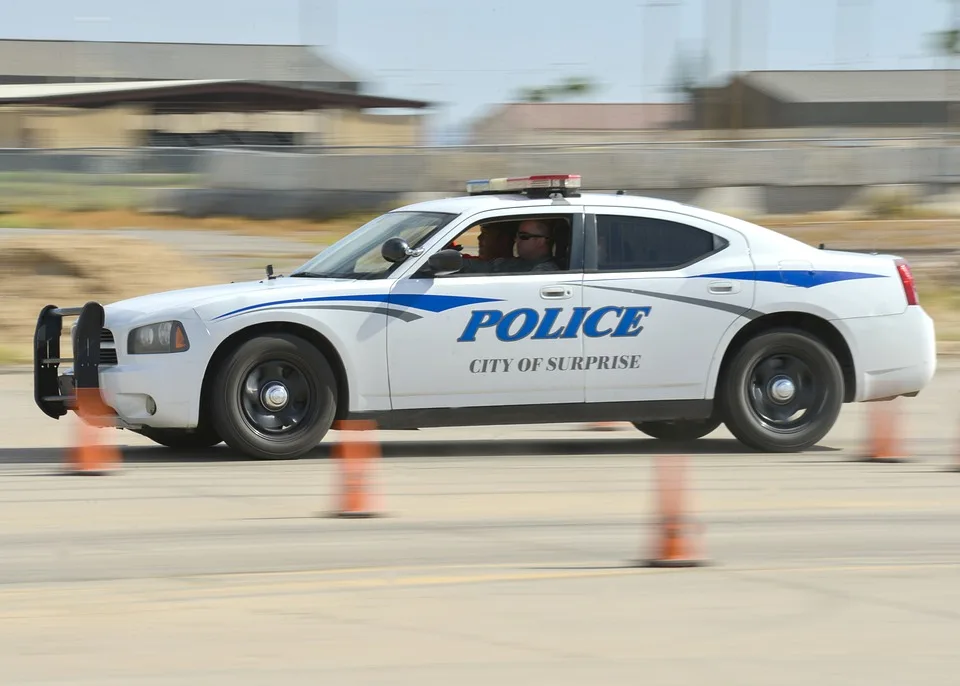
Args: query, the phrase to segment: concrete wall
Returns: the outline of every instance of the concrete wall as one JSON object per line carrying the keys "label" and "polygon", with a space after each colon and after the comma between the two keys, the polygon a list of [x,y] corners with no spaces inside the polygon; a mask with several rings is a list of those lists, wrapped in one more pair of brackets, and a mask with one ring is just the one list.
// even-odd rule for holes
{"label": "concrete wall", "polygon": [[325,110],[296,112],[164,114],[154,115],[131,105],[119,107],[91,110],[40,107],[0,108],[0,148],[38,148],[57,149],[91,147],[130,148],[145,145],[148,131],[188,134],[227,130],[287,133],[293,133],[299,145],[373,146],[413,146],[423,143],[425,115],[395,115],[373,114],[348,110]]}
{"label": "concrete wall", "polygon": [[587,190],[615,190],[671,198],[745,216],[867,208],[879,195],[894,195],[909,203],[933,203],[943,212],[956,204],[951,188],[960,182],[960,148],[941,147],[807,148],[778,149],[680,148],[556,152],[471,152],[439,149],[393,154],[286,154],[243,151],[212,151],[199,159],[204,188],[166,193],[159,205],[196,216],[226,212],[249,216],[325,216],[345,211],[378,209],[422,197],[463,194],[466,179],[556,172],[580,173]]}
{"label": "concrete wall", "polygon": [[78,111],[54,108],[36,109],[24,116],[25,144],[37,147],[58,149],[91,146],[124,147],[135,147],[144,143],[145,138],[138,124],[143,116],[143,110],[133,106],[119,106],[103,109]]}
{"label": "concrete wall", "polygon": [[[201,216],[219,214],[262,217],[323,217],[344,212],[376,210],[417,198],[463,194],[467,179],[547,173],[580,173],[586,190],[616,190],[672,198],[744,216],[868,208],[883,196],[952,213],[960,195],[953,189],[960,187],[960,146],[916,141],[911,146],[833,147],[812,145],[723,147],[715,146],[626,146],[587,149],[459,148],[384,149],[371,153],[252,150],[152,149],[89,151],[47,150],[0,150],[0,172],[65,171],[86,174],[159,174],[154,187],[160,189],[145,203],[145,209]],[[190,188],[164,189],[164,174],[196,174]]]}
{"label": "concrete wall", "polygon": [[702,148],[610,149],[583,151],[470,152],[438,149],[382,154],[328,154],[270,153],[235,150],[211,151],[201,159],[208,188],[226,189],[301,190],[371,190],[393,192],[438,192],[461,191],[469,178],[567,172],[582,174],[584,186],[596,189],[636,189],[707,188],[737,186],[864,186],[882,184],[940,183],[960,179],[960,147],[879,147],[752,149]]}

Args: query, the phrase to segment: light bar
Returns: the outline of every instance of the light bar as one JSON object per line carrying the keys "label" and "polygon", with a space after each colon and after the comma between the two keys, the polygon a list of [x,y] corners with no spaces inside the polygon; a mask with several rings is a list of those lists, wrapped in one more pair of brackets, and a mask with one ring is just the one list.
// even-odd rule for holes
{"label": "light bar", "polygon": [[[566,195],[576,195],[581,186],[581,175],[565,174],[567,175],[537,175],[521,177],[509,177],[489,179],[471,180],[467,182],[467,194],[474,195],[504,193],[528,193],[532,191],[538,191],[545,195],[556,192]],[[573,191],[573,193],[568,193],[564,191]]]}

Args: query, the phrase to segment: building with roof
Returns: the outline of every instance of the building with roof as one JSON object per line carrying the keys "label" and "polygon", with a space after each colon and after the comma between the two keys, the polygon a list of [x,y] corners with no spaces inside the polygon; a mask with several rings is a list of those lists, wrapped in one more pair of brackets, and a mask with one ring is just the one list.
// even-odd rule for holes
{"label": "building with roof", "polygon": [[300,45],[215,44],[152,42],[33,40],[9,39],[0,41],[0,84],[34,84],[47,83],[182,80],[245,80],[359,93],[365,85],[360,77],[313,48]]}
{"label": "building with roof", "polygon": [[693,123],[698,129],[770,129],[848,127],[943,127],[958,120],[954,111],[960,100],[960,74],[953,70],[811,70],[807,71],[756,71],[737,74],[725,85],[695,89]]}
{"label": "building with roof", "polygon": [[[0,147],[131,147],[143,145],[204,146],[245,145],[407,145],[421,142],[426,102],[370,95],[362,78],[307,46],[12,40],[0,40]],[[369,110],[421,110],[414,114],[372,114]]]}
{"label": "building with roof", "polygon": [[516,144],[545,145],[570,143],[574,144],[633,141],[686,126],[690,110],[682,103],[590,103],[546,102],[530,103],[524,102],[499,105],[472,125],[469,138],[471,144]]}

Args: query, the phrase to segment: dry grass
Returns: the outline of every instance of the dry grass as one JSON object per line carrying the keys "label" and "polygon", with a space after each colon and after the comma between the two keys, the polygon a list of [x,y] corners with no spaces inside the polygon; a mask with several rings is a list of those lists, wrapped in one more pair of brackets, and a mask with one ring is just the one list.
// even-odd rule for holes
{"label": "dry grass", "polygon": [[932,219],[816,221],[803,218],[779,219],[756,222],[811,245],[822,243],[837,249],[852,248],[891,250],[906,248],[960,248],[960,219]]}
{"label": "dry grass", "polygon": [[150,241],[119,237],[85,236],[81,234],[72,238],[69,245],[60,245],[54,241],[37,238],[0,239],[0,362],[28,362],[32,357],[32,339],[38,313],[47,304],[66,306],[82,305],[89,300],[97,300],[105,303],[154,292],[224,282],[223,274],[182,254]]}
{"label": "dry grass", "polygon": [[[379,214],[379,212],[356,213],[342,218],[323,220],[296,219],[259,220],[228,216],[196,218],[167,214],[153,214],[127,209],[92,210],[80,212],[49,208],[27,208],[0,214],[0,228],[113,229],[163,229],[204,231],[208,230],[227,231],[242,235],[289,237],[320,244],[330,244]],[[960,247],[960,218],[845,219],[828,215],[782,216],[762,218],[755,222],[813,245],[822,243],[835,248],[862,248],[884,250],[911,247]]]}
{"label": "dry grass", "polygon": [[939,353],[944,354],[960,354],[960,276],[954,268],[940,268],[938,269],[915,269],[914,274],[920,298],[920,304],[935,321]]}

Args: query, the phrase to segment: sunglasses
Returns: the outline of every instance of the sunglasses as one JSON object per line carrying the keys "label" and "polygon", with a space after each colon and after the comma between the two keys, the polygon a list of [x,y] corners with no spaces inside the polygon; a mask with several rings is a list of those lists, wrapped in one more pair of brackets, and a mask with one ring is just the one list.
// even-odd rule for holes
{"label": "sunglasses", "polygon": [[547,238],[546,236],[537,234],[532,234],[524,232],[518,232],[517,236],[517,240],[526,240],[536,238]]}

